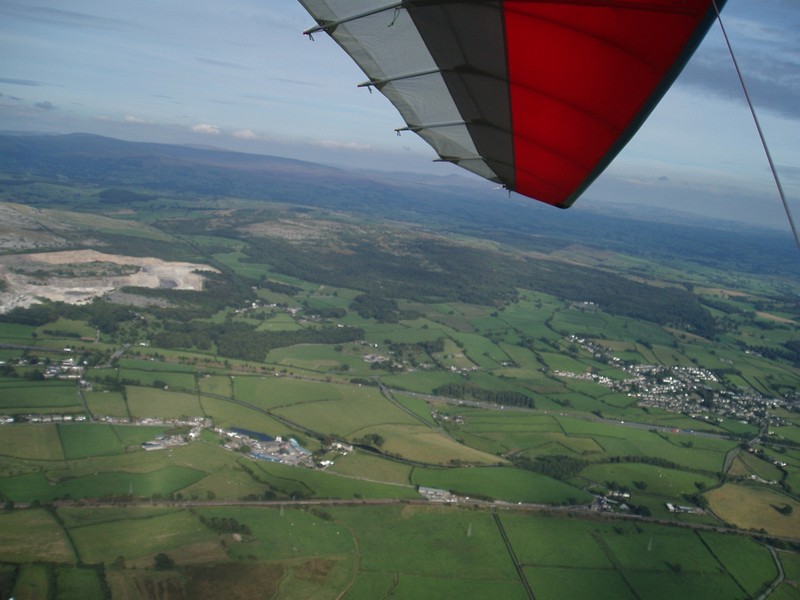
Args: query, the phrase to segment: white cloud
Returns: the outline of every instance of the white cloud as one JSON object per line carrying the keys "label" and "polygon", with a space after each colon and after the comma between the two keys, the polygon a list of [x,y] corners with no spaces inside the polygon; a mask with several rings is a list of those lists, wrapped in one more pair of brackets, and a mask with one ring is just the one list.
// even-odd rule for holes
{"label": "white cloud", "polygon": [[240,139],[244,139],[249,140],[258,139],[259,136],[251,130],[245,129],[246,130],[241,130],[233,132],[233,137]]}
{"label": "white cloud", "polygon": [[127,123],[145,123],[147,122],[142,119],[131,115],[128,115],[124,117],[124,121]]}
{"label": "white cloud", "polygon": [[193,132],[205,134],[216,135],[220,134],[220,129],[216,126],[208,124],[198,124],[191,127],[191,129]]}
{"label": "white cloud", "polygon": [[356,150],[358,151],[369,150],[373,147],[367,144],[361,144],[353,142],[341,142],[330,140],[320,140],[313,142],[313,144],[324,148],[331,149]]}

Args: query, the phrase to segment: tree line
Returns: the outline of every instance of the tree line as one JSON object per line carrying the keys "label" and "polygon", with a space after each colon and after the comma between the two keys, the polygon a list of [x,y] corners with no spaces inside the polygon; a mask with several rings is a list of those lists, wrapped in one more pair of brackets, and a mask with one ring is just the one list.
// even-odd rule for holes
{"label": "tree line", "polygon": [[519,392],[508,390],[489,390],[482,388],[470,383],[449,383],[438,387],[433,390],[434,395],[463,399],[470,399],[504,405],[530,408],[534,408],[535,404],[533,399],[527,395]]}

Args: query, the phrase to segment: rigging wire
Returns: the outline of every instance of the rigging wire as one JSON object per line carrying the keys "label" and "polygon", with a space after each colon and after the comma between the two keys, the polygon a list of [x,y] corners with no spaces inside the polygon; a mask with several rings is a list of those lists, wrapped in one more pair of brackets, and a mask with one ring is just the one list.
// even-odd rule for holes
{"label": "rigging wire", "polygon": [[731,44],[722,21],[721,15],[716,0],[712,0],[712,2],[723,37],[725,41],[751,114],[774,179],[797,247],[800,249],[800,236],[796,227],[776,168],[770,152],[747,87],[740,69]]}

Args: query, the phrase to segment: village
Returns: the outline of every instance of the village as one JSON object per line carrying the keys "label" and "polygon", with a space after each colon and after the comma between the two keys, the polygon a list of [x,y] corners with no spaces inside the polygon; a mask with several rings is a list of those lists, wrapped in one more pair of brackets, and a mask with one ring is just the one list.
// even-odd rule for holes
{"label": "village", "polygon": [[655,408],[675,413],[681,413],[706,420],[713,418],[719,423],[725,418],[733,419],[753,424],[781,424],[780,419],[768,414],[768,410],[783,407],[788,408],[791,403],[783,398],[768,398],[753,390],[737,389],[723,389],[719,377],[707,369],[695,366],[674,366],[627,364],[601,345],[576,335],[569,335],[568,341],[579,345],[596,359],[614,365],[630,376],[621,380],[599,375],[590,371],[583,373],[576,373],[560,370],[553,371],[557,376],[594,382],[637,399],[637,406],[645,408]]}

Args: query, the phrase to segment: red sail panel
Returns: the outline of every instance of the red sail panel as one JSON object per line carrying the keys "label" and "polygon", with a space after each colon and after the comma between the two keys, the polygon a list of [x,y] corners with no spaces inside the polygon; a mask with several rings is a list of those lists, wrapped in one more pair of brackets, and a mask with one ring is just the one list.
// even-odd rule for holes
{"label": "red sail panel", "polygon": [[701,40],[715,14],[709,0],[661,1],[574,2],[570,1],[534,2],[505,0],[504,11],[515,167],[515,191],[553,205],[568,207],[608,164],[641,125]]}

